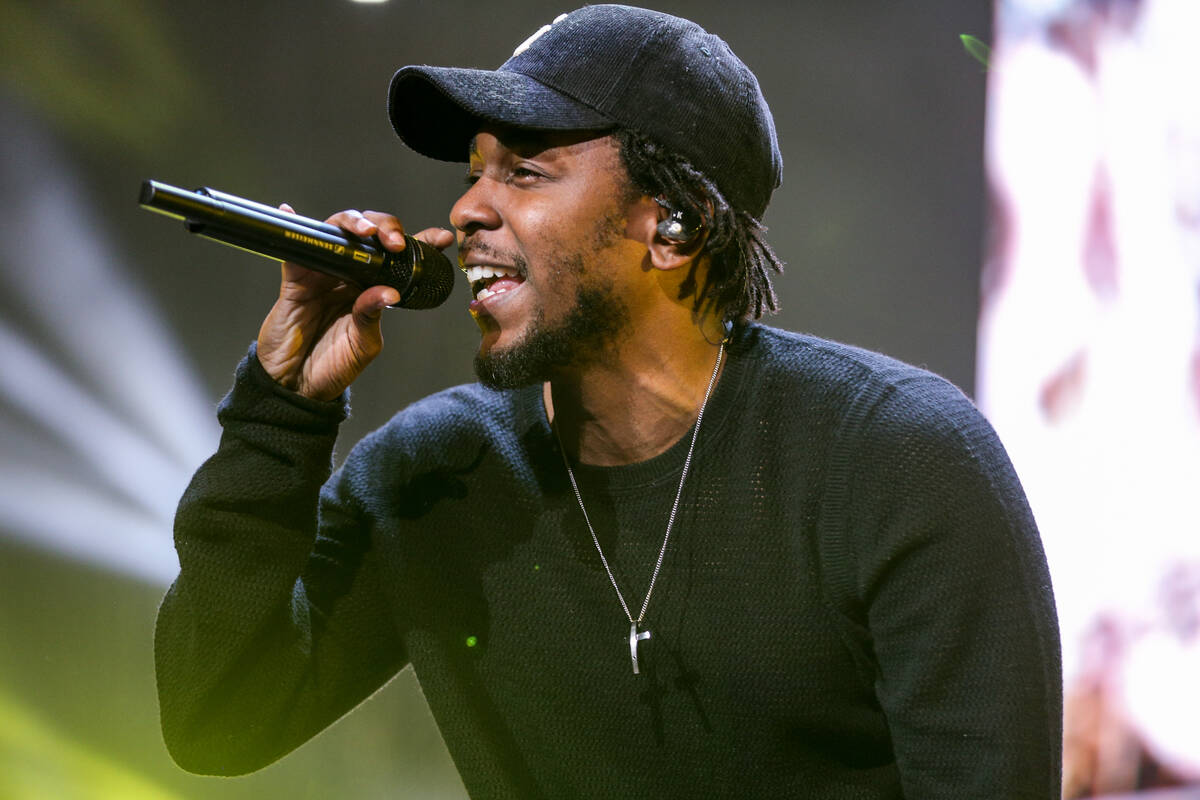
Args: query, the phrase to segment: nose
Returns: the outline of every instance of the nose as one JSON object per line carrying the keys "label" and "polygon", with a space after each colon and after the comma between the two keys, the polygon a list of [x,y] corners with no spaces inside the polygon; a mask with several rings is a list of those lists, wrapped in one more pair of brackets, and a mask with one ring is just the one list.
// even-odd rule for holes
{"label": "nose", "polygon": [[456,202],[450,212],[451,224],[466,236],[480,229],[495,229],[501,224],[500,217],[495,205],[492,181],[485,176],[476,180]]}

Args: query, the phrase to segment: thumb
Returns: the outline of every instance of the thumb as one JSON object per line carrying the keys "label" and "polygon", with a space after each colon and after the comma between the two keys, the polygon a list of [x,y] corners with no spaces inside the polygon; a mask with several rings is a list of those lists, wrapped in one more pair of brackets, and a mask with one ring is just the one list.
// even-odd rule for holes
{"label": "thumb", "polygon": [[354,302],[352,313],[356,326],[360,328],[377,328],[384,308],[399,302],[401,298],[400,294],[395,288],[386,286],[373,286],[361,292]]}

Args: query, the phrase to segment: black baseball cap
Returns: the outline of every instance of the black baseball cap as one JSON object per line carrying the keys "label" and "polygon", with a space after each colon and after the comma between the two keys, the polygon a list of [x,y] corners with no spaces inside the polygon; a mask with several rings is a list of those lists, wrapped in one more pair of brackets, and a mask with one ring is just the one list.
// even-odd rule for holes
{"label": "black baseball cap", "polygon": [[593,5],[562,15],[530,36],[497,71],[408,65],[391,78],[388,107],[391,123],[402,140],[416,152],[445,161],[467,162],[470,141],[480,128],[488,124],[544,131],[631,129],[680,154],[711,179],[734,207],[760,219],[782,175],[782,161],[772,116],[754,75],[724,41],[693,22],[663,13],[624,5]]}

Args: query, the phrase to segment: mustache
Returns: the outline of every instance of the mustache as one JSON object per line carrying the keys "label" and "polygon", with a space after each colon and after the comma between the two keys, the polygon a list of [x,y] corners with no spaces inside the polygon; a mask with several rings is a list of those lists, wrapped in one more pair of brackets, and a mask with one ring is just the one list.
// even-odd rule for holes
{"label": "mustache", "polygon": [[527,273],[527,261],[520,253],[499,248],[481,240],[474,240],[467,236],[458,246],[458,253],[460,264],[465,263],[472,256],[485,258],[498,265],[505,265],[514,268],[524,277]]}

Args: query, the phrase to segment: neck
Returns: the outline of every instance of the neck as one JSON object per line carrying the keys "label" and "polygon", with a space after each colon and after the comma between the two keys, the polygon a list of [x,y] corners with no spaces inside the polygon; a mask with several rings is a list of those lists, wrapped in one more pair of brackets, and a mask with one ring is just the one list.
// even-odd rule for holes
{"label": "neck", "polygon": [[599,466],[617,466],[647,460],[667,450],[687,432],[695,422],[713,374],[719,348],[719,337],[699,335],[683,340],[656,339],[649,348],[627,343],[603,363],[556,375],[544,388],[545,407],[568,454],[576,461]]}

